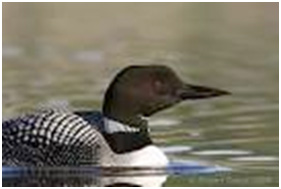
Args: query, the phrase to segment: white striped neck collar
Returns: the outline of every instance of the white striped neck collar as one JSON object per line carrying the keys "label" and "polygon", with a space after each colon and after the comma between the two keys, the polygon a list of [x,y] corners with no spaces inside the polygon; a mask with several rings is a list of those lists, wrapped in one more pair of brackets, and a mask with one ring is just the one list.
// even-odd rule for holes
{"label": "white striped neck collar", "polygon": [[137,127],[130,126],[127,124],[122,123],[115,120],[104,117],[103,120],[103,129],[102,133],[107,142],[111,148],[115,153],[120,154],[134,151],[142,148],[153,143],[149,135],[149,132],[148,127],[144,126],[144,125]]}
{"label": "white striped neck collar", "polygon": [[121,132],[128,133],[137,133],[141,131],[142,129],[137,127],[133,127],[119,122],[112,119],[106,118],[104,118],[104,131],[109,134]]}

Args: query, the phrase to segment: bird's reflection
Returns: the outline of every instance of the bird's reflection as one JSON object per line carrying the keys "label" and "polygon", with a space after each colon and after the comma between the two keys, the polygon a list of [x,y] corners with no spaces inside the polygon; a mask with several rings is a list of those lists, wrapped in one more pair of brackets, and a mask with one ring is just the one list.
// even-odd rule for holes
{"label": "bird's reflection", "polygon": [[169,175],[186,175],[184,176],[195,174],[211,174],[221,172],[228,172],[233,170],[231,168],[217,165],[210,164],[206,162],[183,160],[170,161],[169,166],[165,167],[98,167],[91,166],[77,167],[44,167],[40,168],[24,167],[2,167],[2,180],[3,186],[49,186],[47,187],[56,186],[96,186],[129,187],[139,186],[142,187],[158,187],[163,185]]}
{"label": "bird's reflection", "polygon": [[8,168],[3,168],[2,172],[3,174],[2,181],[4,186],[35,186],[39,187],[48,186],[102,186],[110,187],[108,186],[117,187],[155,187],[163,185],[167,178],[167,174],[165,169],[149,169],[119,168],[107,168],[87,167],[71,168],[67,167],[45,168],[23,168],[12,167]]}

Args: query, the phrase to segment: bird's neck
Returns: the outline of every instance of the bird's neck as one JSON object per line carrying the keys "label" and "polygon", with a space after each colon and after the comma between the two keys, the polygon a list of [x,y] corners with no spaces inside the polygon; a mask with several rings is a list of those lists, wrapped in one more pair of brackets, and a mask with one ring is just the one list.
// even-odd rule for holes
{"label": "bird's neck", "polygon": [[[106,97],[103,106],[103,115],[106,119],[105,120],[105,132],[103,134],[108,143],[113,151],[120,154],[129,152],[137,150],[142,148],[148,145],[152,144],[149,134],[148,129],[148,121],[141,116],[140,109],[140,104],[136,101],[124,98],[117,98],[115,94],[114,96],[111,90],[109,90],[106,95]],[[108,123],[106,120],[110,120]]]}
{"label": "bird's neck", "polygon": [[109,99],[105,102],[103,106],[103,115],[106,117],[110,119],[131,127],[140,128],[147,128],[148,124],[147,120],[143,118],[139,110],[141,108],[139,108],[137,103],[131,103],[130,101]]}
{"label": "bird's neck", "polygon": [[104,121],[104,130],[103,135],[107,141],[107,142],[113,151],[118,154],[131,152],[137,150],[138,150],[148,145],[152,144],[152,141],[149,135],[148,128],[146,127],[142,127],[140,128],[136,127],[132,127],[123,123],[109,119],[110,118],[105,118]]}

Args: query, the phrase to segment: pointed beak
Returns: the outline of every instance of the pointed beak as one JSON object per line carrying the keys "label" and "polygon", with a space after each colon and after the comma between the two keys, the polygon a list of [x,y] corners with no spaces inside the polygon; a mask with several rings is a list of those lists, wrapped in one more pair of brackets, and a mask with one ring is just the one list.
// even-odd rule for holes
{"label": "pointed beak", "polygon": [[194,99],[199,99],[215,97],[225,95],[229,95],[230,93],[226,91],[212,88],[208,87],[200,86],[185,84],[184,85],[178,92],[179,97],[181,100]]}

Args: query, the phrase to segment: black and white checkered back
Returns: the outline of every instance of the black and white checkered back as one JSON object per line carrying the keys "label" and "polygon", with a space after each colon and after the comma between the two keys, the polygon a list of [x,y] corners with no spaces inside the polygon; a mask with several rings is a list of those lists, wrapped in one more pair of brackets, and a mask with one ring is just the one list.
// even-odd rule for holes
{"label": "black and white checkered back", "polygon": [[22,116],[15,119],[7,120],[2,123],[2,165],[8,165],[45,166],[70,165],[75,166],[89,164],[98,164],[99,155],[98,157],[100,146],[99,141],[103,139],[97,131],[98,127],[94,127],[92,122],[90,123],[78,114],[65,111],[47,110],[43,110],[35,113]]}

